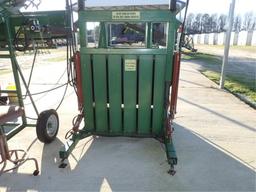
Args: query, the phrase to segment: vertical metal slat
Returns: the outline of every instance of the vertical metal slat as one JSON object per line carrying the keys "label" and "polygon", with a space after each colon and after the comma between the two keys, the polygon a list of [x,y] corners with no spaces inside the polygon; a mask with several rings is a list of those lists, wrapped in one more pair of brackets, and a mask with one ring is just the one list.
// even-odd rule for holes
{"label": "vertical metal slat", "polygon": [[121,108],[122,100],[122,94],[121,82],[122,84],[121,75],[121,55],[109,55],[108,61],[108,65],[109,69],[108,68],[109,79],[108,77],[109,85],[109,103],[110,109],[109,107],[110,123],[110,133],[122,134],[122,112]]}
{"label": "vertical metal slat", "polygon": [[154,81],[153,106],[153,110],[152,129],[152,134],[157,135],[161,135],[163,132],[164,108],[164,100],[165,80],[165,76],[166,56],[158,55],[155,58],[155,62]]}
{"label": "vertical metal slat", "polygon": [[136,88],[137,80],[136,67],[137,63],[135,66],[135,70],[131,69],[134,67],[131,64],[129,67],[128,63],[132,63],[135,59],[135,63],[137,61],[137,57],[134,55],[126,55],[124,58],[124,67],[123,71],[124,75],[123,89],[124,103],[124,133],[127,134],[135,134],[136,132]]}
{"label": "vertical metal slat", "polygon": [[106,133],[108,130],[107,111],[107,91],[106,72],[106,56],[104,55],[93,55],[93,64],[94,84],[95,104],[95,112],[96,118],[95,116],[96,122],[96,128],[97,132],[102,133]]}
{"label": "vertical metal slat", "polygon": [[82,82],[83,90],[82,88],[83,93],[84,109],[85,114],[84,118],[85,122],[85,129],[89,131],[91,131],[95,130],[94,118],[93,99],[93,98],[92,77],[91,60],[90,55],[86,54],[84,54],[81,58],[81,68],[83,72],[82,78]]}
{"label": "vertical metal slat", "polygon": [[152,87],[152,80],[153,60],[153,56],[151,55],[142,55],[141,57],[140,55],[139,75],[139,90],[138,88],[139,94],[138,92],[139,96],[138,121],[138,133],[141,134],[150,134],[151,130],[151,107]]}

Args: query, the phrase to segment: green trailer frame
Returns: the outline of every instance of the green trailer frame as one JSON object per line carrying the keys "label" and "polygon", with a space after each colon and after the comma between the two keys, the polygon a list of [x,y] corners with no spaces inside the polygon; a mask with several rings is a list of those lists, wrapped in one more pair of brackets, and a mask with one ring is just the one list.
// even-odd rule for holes
{"label": "green trailer frame", "polygon": [[[148,10],[144,9],[136,10],[126,9],[118,10],[114,9],[102,10],[83,10],[79,10],[80,59],[79,67],[82,70],[77,72],[81,77],[81,90],[82,94],[81,113],[77,119],[78,125],[83,117],[85,126],[81,129],[77,129],[76,123],[69,140],[59,153],[60,157],[63,161],[67,159],[79,140],[92,135],[109,136],[144,137],[157,138],[165,143],[168,162],[171,166],[171,174],[174,174],[173,166],[177,164],[177,159],[176,154],[171,136],[172,129],[170,123],[169,102],[170,88],[173,82],[174,55],[178,28],[180,23],[176,18],[176,12],[168,10]],[[111,23],[136,23],[140,22],[145,24],[145,47],[141,48],[118,48],[109,46],[109,34],[108,25]],[[167,36],[166,47],[162,49],[156,48],[152,45],[153,23],[167,23]],[[99,43],[97,48],[89,48],[87,34],[87,22],[100,22],[100,30]],[[66,167],[64,163],[59,167]]]}
{"label": "green trailer frame", "polygon": [[[9,102],[3,101],[3,103],[0,103],[1,110],[0,135],[0,156],[1,160],[0,163],[1,167],[0,171],[0,175],[4,173],[9,171],[14,170],[21,166],[26,162],[30,160],[34,161],[36,169],[33,173],[34,177],[39,174],[39,167],[36,158],[29,158],[26,151],[21,149],[9,150],[7,140],[13,138],[17,133],[21,132],[24,128],[29,127],[36,127],[37,136],[39,140],[45,143],[50,143],[55,139],[58,132],[59,126],[59,120],[56,111],[52,109],[44,111],[40,113],[39,112],[34,101],[30,92],[29,87],[23,74],[21,68],[18,63],[16,57],[15,53],[15,49],[13,43],[14,38],[12,33],[11,16],[15,13],[11,12],[13,7],[8,7],[5,3],[1,4],[0,2],[0,23],[2,27],[2,34],[6,41],[7,45],[3,46],[0,50],[0,59],[9,59],[11,62],[11,66],[15,84],[16,90],[0,90],[0,97],[2,93],[7,94],[13,94],[13,97],[17,97],[17,102],[11,102],[9,98]],[[22,95],[21,82],[25,88],[26,94],[29,98],[37,116],[36,120],[36,124],[28,124],[23,100],[24,96]],[[13,122],[13,121],[21,116],[21,121]],[[8,163],[12,163],[13,167],[6,166]],[[1,97],[2,100],[5,97]],[[11,97],[10,95],[7,97]]]}
{"label": "green trailer frame", "polygon": [[[1,36],[4,40],[6,45],[0,48],[0,59],[5,59],[11,61],[11,67],[13,75],[14,83],[16,90],[6,90],[2,88],[0,91],[0,93],[7,94],[13,94],[17,99],[17,103],[9,103],[12,105],[16,105],[20,107],[20,108],[25,110],[21,116],[21,121],[16,123],[6,123],[0,127],[7,127],[11,130],[4,134],[8,140],[24,129],[26,127],[38,127],[37,125],[39,120],[38,119],[43,112],[40,113],[37,108],[36,104],[33,99],[31,92],[30,94],[29,86],[27,82],[20,66],[17,61],[15,52],[16,50],[14,45],[15,27],[19,27],[22,23],[23,16],[21,17],[17,17],[17,13],[14,14],[10,9],[5,7],[4,4],[0,4],[0,28],[1,26],[0,33],[1,31],[0,40],[1,44]],[[23,99],[24,97],[21,87],[22,82],[26,91],[26,95],[30,100],[35,113],[38,118],[36,119],[37,123],[28,123]],[[51,15],[55,17],[55,21],[63,21],[64,16],[66,15],[66,11],[58,11]],[[59,34],[62,37],[66,35],[66,32]],[[41,18],[46,18],[45,13]],[[41,12],[37,15],[39,15],[43,12]],[[27,15],[27,20],[29,17]],[[38,52],[36,50],[35,54]],[[35,55],[34,58],[35,60]]]}
{"label": "green trailer frame", "polygon": [[[22,79],[22,81],[25,81],[25,77],[23,75],[17,61],[14,48],[13,45],[13,37],[11,32],[10,17],[13,14],[6,9],[2,9],[0,13],[1,13],[0,18],[4,19],[2,24],[0,25],[5,27],[3,29],[2,27],[4,37],[8,46],[0,49],[0,59],[10,59],[12,68],[12,71],[16,88],[16,90],[1,90],[0,93],[15,94],[17,95],[18,102],[17,105],[22,108],[24,108],[24,103],[22,98],[23,98],[21,87],[21,83],[20,76]],[[21,115],[22,119],[21,123],[9,124],[4,125],[7,126],[14,126],[14,128],[6,134],[7,140],[8,140],[14,136],[26,127],[30,127],[31,126],[35,127],[37,125],[33,124],[28,124],[27,121],[25,112]],[[31,97],[31,102],[37,114],[39,114],[32,98]]]}

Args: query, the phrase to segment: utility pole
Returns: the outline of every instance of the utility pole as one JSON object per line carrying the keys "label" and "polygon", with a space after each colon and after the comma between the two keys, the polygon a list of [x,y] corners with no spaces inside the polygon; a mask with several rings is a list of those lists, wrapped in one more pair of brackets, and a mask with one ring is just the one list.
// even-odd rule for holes
{"label": "utility pole", "polygon": [[230,45],[231,34],[233,26],[234,11],[235,7],[235,0],[232,0],[232,3],[230,4],[229,15],[228,29],[226,33],[225,44],[224,54],[223,58],[221,74],[219,88],[222,89],[224,88],[225,78],[226,73],[226,69],[228,62],[229,51]]}

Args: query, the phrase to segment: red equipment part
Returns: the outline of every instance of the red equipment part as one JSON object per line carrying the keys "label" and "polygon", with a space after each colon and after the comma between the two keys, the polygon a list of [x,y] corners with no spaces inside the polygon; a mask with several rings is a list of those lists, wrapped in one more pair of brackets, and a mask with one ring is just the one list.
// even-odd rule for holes
{"label": "red equipment part", "polygon": [[81,69],[81,65],[80,52],[77,51],[74,55],[74,60],[76,75],[76,85],[77,91],[78,103],[78,107],[79,111],[81,111],[83,107],[83,101],[82,86],[82,82]]}
{"label": "red equipment part", "polygon": [[179,79],[180,71],[180,61],[181,56],[180,52],[176,52],[174,56],[174,62],[172,84],[171,96],[170,107],[170,114],[172,119],[174,119],[174,114],[175,116],[177,106],[178,92]]}
{"label": "red equipment part", "polygon": [[[26,162],[29,161],[34,161],[35,166],[36,168],[33,173],[34,176],[37,176],[39,173],[39,168],[37,160],[34,158],[29,158],[26,151],[21,149],[11,150],[9,150],[6,136],[4,132],[1,127],[2,126],[9,121],[11,121],[23,115],[24,113],[24,109],[17,106],[13,106],[3,105],[5,106],[0,106],[0,176],[4,173],[8,172],[9,171],[17,169]],[[12,163],[14,166],[11,167],[7,166],[8,162]]]}
{"label": "red equipment part", "polygon": [[165,123],[166,131],[168,138],[172,138],[171,137],[173,131],[172,122],[174,118],[176,111],[177,101],[178,95],[178,91],[180,68],[180,59],[181,55],[180,52],[176,52],[174,55],[174,63],[172,75],[172,81],[171,94],[169,98],[169,102],[166,103],[167,106],[165,107],[168,109],[169,113]]}

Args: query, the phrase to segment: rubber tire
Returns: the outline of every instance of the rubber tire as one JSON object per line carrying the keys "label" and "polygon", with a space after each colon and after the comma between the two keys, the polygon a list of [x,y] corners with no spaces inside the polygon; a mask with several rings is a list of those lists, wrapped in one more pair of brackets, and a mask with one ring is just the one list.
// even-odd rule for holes
{"label": "rubber tire", "polygon": [[[36,131],[37,137],[41,142],[46,143],[51,143],[56,137],[58,132],[59,126],[59,120],[57,112],[53,109],[49,109],[51,110],[47,110],[40,113],[38,119],[37,118]],[[52,136],[48,135],[47,130],[47,122],[49,118],[52,114],[53,115],[56,117],[57,121],[57,129],[54,135]]]}

